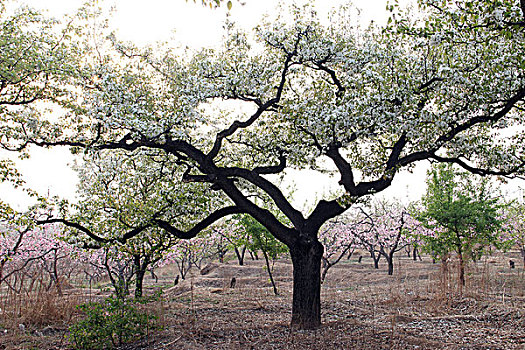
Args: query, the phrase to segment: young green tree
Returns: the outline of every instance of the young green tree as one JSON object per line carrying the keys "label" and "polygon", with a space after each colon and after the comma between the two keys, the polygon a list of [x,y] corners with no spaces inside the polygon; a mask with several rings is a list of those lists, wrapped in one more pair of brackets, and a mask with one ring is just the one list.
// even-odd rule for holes
{"label": "young green tree", "polygon": [[465,173],[459,172],[451,166],[442,164],[433,167],[428,175],[426,195],[422,198],[423,209],[418,217],[426,227],[432,230],[432,234],[420,236],[426,244],[426,248],[434,255],[443,259],[447,257],[449,252],[455,252],[459,260],[459,280],[460,288],[465,285],[465,264],[472,259],[477,260],[491,245],[498,246],[501,223],[501,207],[491,191],[486,179],[478,181]]}
{"label": "young green tree", "polygon": [[288,251],[287,247],[276,239],[264,226],[249,215],[244,215],[239,218],[239,223],[244,229],[248,235],[252,237],[251,249],[255,251],[260,250],[264,257],[269,278],[275,295],[278,295],[278,291],[273,276],[273,267],[276,259]]}
{"label": "young green tree", "polygon": [[[361,198],[385,190],[401,170],[424,160],[456,164],[473,173],[504,176],[523,171],[524,160],[523,110],[525,94],[525,50],[523,28],[525,8],[518,0],[452,2],[444,0],[419,0],[420,12],[396,15],[388,27],[357,31],[342,10],[324,27],[310,9],[294,9],[290,16],[262,23],[255,31],[257,45],[228,23],[228,34],[221,48],[179,55],[170,49],[142,50],[120,43],[111,36],[112,44],[98,47],[82,57],[81,73],[71,94],[79,94],[78,105],[51,122],[17,114],[2,121],[1,130],[8,130],[11,136],[0,141],[7,149],[22,150],[29,145],[46,146],[68,145],[91,150],[155,150],[187,169],[179,178],[190,186],[204,186],[224,196],[223,206],[205,213],[191,225],[182,225],[168,217],[155,217],[148,222],[177,237],[188,240],[223,217],[239,213],[249,214],[289,249],[293,265],[292,326],[302,328],[316,328],[321,323],[320,276],[323,247],[318,237],[321,226],[329,220],[342,214]],[[326,165],[339,176],[340,192],[320,198],[309,213],[302,213],[269,175],[281,174],[287,169],[322,169]],[[262,197],[279,211],[275,214],[253,199]],[[120,239],[124,242],[132,237],[125,233]]]}
{"label": "young green tree", "polygon": [[233,250],[237,258],[238,264],[243,267],[244,263],[245,257],[246,252],[252,244],[251,238],[247,231],[239,225],[239,221],[234,217],[223,221],[219,224],[215,226],[213,230],[216,236],[221,237],[227,244],[226,248]]}

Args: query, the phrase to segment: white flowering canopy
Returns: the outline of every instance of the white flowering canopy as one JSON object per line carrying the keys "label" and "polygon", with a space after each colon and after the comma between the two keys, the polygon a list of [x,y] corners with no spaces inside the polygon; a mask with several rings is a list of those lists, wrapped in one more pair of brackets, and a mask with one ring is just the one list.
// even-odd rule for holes
{"label": "white flowering canopy", "polygon": [[[524,5],[517,1],[456,1],[420,0],[418,12],[401,10],[395,3],[387,8],[394,15],[386,28],[357,29],[343,8],[328,27],[321,25],[315,13],[309,8],[292,8],[293,20],[278,18],[263,23],[255,29],[254,38],[227,23],[227,35],[220,49],[180,54],[164,46],[145,50],[121,43],[111,35],[108,42],[96,42],[78,58],[77,69],[61,87],[70,93],[60,101],[67,111],[56,123],[28,117],[23,113],[3,114],[1,127],[10,133],[0,141],[8,149],[22,149],[30,143],[43,146],[66,145],[92,149],[160,150],[170,155],[184,169],[182,177],[188,183],[208,183],[225,193],[231,205],[256,217],[274,233],[290,228],[249,199],[255,194],[275,203],[296,230],[317,231],[322,223],[346,210],[357,198],[386,189],[398,171],[422,160],[455,163],[474,173],[506,176],[522,172],[525,159],[523,152],[523,101],[525,96]],[[319,168],[326,159],[340,174],[341,193],[340,198],[321,200],[308,219],[293,207],[281,190],[264,176],[281,173],[287,168]],[[293,242],[288,235],[276,233],[286,243]]]}

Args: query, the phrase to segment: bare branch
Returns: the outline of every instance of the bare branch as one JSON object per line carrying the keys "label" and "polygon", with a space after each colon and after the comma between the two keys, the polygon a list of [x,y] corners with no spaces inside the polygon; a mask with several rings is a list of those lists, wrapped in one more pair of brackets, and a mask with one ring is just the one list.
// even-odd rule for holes
{"label": "bare branch", "polygon": [[197,234],[211,225],[221,218],[234,214],[239,214],[245,212],[237,206],[229,206],[217,210],[209,215],[204,219],[195,225],[188,231],[183,231],[173,226],[168,222],[164,220],[160,219],[154,219],[154,221],[159,227],[163,229],[170,234],[178,238],[183,239],[189,239],[194,238]]}

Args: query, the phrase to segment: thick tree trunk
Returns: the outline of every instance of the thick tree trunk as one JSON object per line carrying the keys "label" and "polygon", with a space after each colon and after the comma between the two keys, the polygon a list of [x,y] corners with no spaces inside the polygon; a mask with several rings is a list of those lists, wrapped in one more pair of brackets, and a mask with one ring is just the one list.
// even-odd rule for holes
{"label": "thick tree trunk", "polygon": [[135,298],[141,298],[143,295],[143,283],[146,272],[151,260],[149,258],[147,255],[141,262],[141,255],[135,255],[134,258],[135,283]]}
{"label": "thick tree trunk", "polygon": [[292,318],[291,325],[293,328],[306,329],[313,329],[319,327],[321,323],[320,290],[321,290],[321,278],[320,274],[321,268],[321,261],[324,250],[322,244],[317,241],[313,241],[307,242],[301,241],[289,248],[293,265],[293,287]]}
{"label": "thick tree trunk", "polygon": [[140,270],[136,272],[135,289],[135,298],[141,298],[143,294],[143,283],[145,272],[145,270]]}
{"label": "thick tree trunk", "polygon": [[135,281],[135,298],[141,298],[142,296],[143,285],[143,281],[146,270],[146,266],[142,266],[141,261],[141,256],[139,255],[134,255],[134,259]]}

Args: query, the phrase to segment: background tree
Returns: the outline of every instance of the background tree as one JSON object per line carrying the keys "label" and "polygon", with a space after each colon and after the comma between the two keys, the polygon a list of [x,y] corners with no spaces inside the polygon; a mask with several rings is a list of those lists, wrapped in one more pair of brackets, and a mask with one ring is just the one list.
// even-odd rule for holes
{"label": "background tree", "polygon": [[219,236],[223,237],[225,241],[227,241],[229,246],[234,252],[237,258],[237,260],[240,266],[244,265],[245,254],[249,247],[253,247],[252,239],[242,225],[241,226],[238,219],[232,218],[224,221],[213,229]]}
{"label": "background tree", "polygon": [[254,251],[260,250],[262,253],[265,260],[267,272],[275,295],[278,295],[278,290],[273,275],[273,269],[275,260],[288,251],[287,247],[280,242],[261,224],[250,216],[244,215],[239,218],[239,223],[245,230],[252,240],[251,247]]}
{"label": "background tree", "polygon": [[525,204],[515,202],[510,204],[506,208],[504,216],[504,222],[502,226],[502,234],[510,237],[514,242],[517,245],[523,260],[523,265],[525,269]]}
{"label": "background tree", "polygon": [[428,174],[426,195],[422,198],[423,209],[418,218],[426,227],[432,230],[434,234],[421,236],[426,245],[426,249],[442,259],[448,256],[449,251],[455,252],[459,260],[459,281],[460,287],[465,286],[465,263],[471,259],[478,260],[481,255],[492,245],[498,246],[501,223],[500,205],[492,192],[486,179],[477,182],[465,173],[458,172],[452,166],[442,165],[435,165]]}
{"label": "background tree", "polygon": [[375,268],[378,268],[379,255],[384,257],[387,263],[387,271],[388,275],[392,275],[394,270],[394,255],[410,244],[409,234],[416,226],[413,219],[405,208],[398,202],[389,202],[385,200],[377,200],[370,205],[361,209],[359,214],[361,223],[355,231],[354,229],[354,234],[371,253],[374,263]]}
{"label": "background tree", "polygon": [[[8,149],[21,150],[32,144],[40,146],[66,145],[96,150],[155,150],[188,169],[180,177],[189,185],[206,186],[226,196],[222,206],[204,214],[191,225],[182,225],[168,216],[155,218],[152,222],[173,236],[188,239],[223,217],[240,213],[248,213],[289,249],[294,268],[293,275],[292,326],[312,329],[320,324],[320,275],[323,247],[318,238],[320,228],[327,221],[343,213],[361,198],[387,189],[399,171],[423,160],[454,163],[473,173],[505,176],[521,171],[524,163],[522,126],[525,62],[523,39],[523,12],[517,1],[479,1],[464,7],[456,2],[421,0],[419,13],[398,14],[388,27],[356,32],[341,10],[325,28],[308,9],[293,9],[291,17],[273,19],[257,27],[256,35],[259,45],[253,45],[246,35],[228,24],[228,35],[221,48],[177,55],[168,49],[141,50],[111,38],[113,46],[107,45],[82,56],[81,75],[76,76],[76,87],[70,93],[81,93],[77,106],[53,123],[18,114],[1,122],[13,137],[0,141]],[[318,200],[311,213],[303,213],[294,206],[284,190],[271,181],[268,175],[281,174],[288,168],[322,170],[326,165],[334,167],[340,179],[340,192]],[[259,203],[272,203],[280,211],[278,215]],[[118,239],[124,241],[132,237],[126,234]]]}
{"label": "background tree", "polygon": [[[113,153],[103,154],[89,154],[84,157],[84,161],[76,168],[80,179],[78,188],[79,204],[73,206],[69,213],[63,213],[63,218],[41,219],[41,222],[59,222],[73,229],[69,239],[71,243],[87,248],[102,249],[99,265],[105,267],[118,295],[123,296],[127,294],[129,282],[135,281],[135,297],[141,297],[144,276],[147,270],[154,268],[179,241],[176,237],[164,234],[154,221],[161,216],[183,225],[187,222],[191,224],[191,218],[204,212],[215,205],[213,201],[218,198],[212,194],[206,196],[202,194],[198,195],[196,186],[191,189],[195,192],[188,193],[184,184],[173,180],[178,169],[165,159],[153,152]],[[129,238],[121,239],[128,234]]]}
{"label": "background tree", "polygon": [[319,238],[325,248],[322,260],[321,283],[324,282],[329,269],[339,263],[345,256],[349,259],[353,253],[357,246],[357,239],[353,233],[354,228],[362,223],[358,222],[356,223],[348,222],[344,223],[336,220],[328,223],[324,225],[320,232]]}

